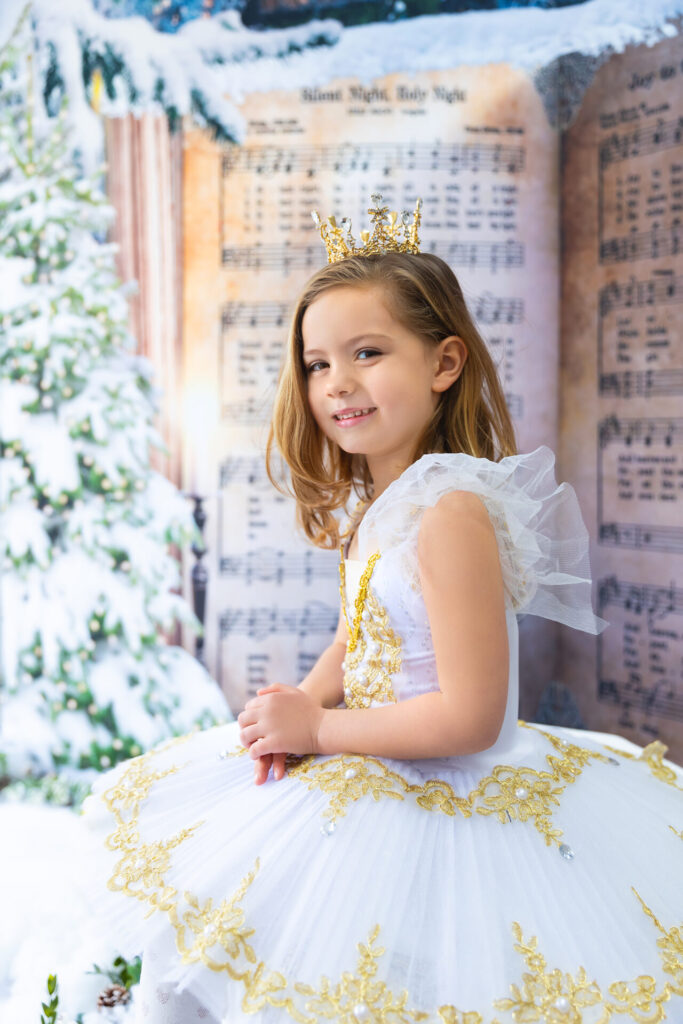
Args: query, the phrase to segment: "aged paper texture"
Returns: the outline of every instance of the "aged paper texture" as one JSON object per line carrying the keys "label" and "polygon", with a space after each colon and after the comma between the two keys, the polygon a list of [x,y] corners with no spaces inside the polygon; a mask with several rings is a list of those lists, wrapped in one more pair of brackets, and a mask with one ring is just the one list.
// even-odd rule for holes
{"label": "aged paper texture", "polygon": [[562,662],[567,682],[578,697],[583,718],[590,727],[618,732],[642,744],[657,738],[668,744],[673,759],[683,756],[683,587],[683,287],[683,66],[679,41],[670,40],[651,48],[641,46],[614,57],[600,69],[564,142],[562,174],[564,252],[562,274],[561,463],[564,476],[574,484],[592,537],[591,555],[596,609],[611,624],[597,639],[564,630]]}
{"label": "aged paper texture", "polygon": [[[185,156],[185,281],[184,304],[185,372],[191,396],[187,410],[185,484],[207,495],[209,594],[207,621],[208,665],[219,679],[235,712],[259,686],[274,680],[294,684],[304,676],[336,627],[338,607],[337,553],[310,550],[295,529],[292,503],[275,492],[264,474],[263,459],[268,420],[291,309],[302,284],[327,259],[310,214],[350,216],[356,236],[367,225],[371,193],[380,192],[390,209],[412,210],[419,195],[423,198],[422,247],[443,257],[454,270],[496,361],[515,422],[520,450],[557,442],[559,312],[557,138],[547,122],[540,99],[527,75],[502,65],[405,76],[393,74],[368,85],[341,79],[323,88],[250,96],[242,108],[249,130],[243,146],[218,146],[197,130],[187,133]],[[539,680],[552,672],[546,660],[536,658]]]}

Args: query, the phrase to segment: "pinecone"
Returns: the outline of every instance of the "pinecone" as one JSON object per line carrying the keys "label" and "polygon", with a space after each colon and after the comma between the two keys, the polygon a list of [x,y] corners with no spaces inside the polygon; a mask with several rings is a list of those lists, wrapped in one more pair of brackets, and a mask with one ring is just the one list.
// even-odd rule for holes
{"label": "pinecone", "polygon": [[113,984],[102,991],[98,997],[97,1004],[99,1008],[111,1007],[128,1003],[130,999],[130,993],[127,988],[118,984]]}

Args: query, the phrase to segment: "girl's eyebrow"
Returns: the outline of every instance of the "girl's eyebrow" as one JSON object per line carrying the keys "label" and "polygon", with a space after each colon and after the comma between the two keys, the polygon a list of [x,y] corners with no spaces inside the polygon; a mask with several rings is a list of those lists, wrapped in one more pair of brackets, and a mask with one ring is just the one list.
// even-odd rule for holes
{"label": "girl's eyebrow", "polygon": [[[378,332],[367,332],[348,339],[342,343],[345,346],[350,346],[363,340],[375,338],[388,339],[388,335]],[[318,349],[308,349],[304,348],[302,353],[304,357],[309,357],[312,355],[319,355],[324,354],[324,350]]]}

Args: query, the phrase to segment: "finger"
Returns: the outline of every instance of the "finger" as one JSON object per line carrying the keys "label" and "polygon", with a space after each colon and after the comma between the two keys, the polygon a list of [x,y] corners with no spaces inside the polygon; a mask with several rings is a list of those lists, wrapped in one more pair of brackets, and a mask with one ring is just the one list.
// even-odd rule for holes
{"label": "finger", "polygon": [[248,710],[246,709],[238,714],[237,719],[239,726],[243,728],[249,725],[253,725],[258,719],[257,711],[253,709]]}
{"label": "finger", "polygon": [[261,696],[262,695],[275,692],[279,692],[290,688],[284,684],[275,683],[268,686],[257,690],[257,695]]}
{"label": "finger", "polygon": [[271,741],[266,737],[261,737],[253,742],[249,749],[249,756],[255,760],[261,757],[272,753]]}
{"label": "finger", "polygon": [[285,767],[286,753],[279,752],[272,755],[273,767],[273,774],[276,781],[282,779],[285,773]]}
{"label": "finger", "polygon": [[267,755],[259,758],[255,765],[255,781],[256,785],[262,785],[267,779],[273,758],[273,755]]}
{"label": "finger", "polygon": [[245,710],[257,708],[263,706],[263,702],[256,697],[254,697],[247,701],[245,705]]}
{"label": "finger", "polygon": [[249,748],[249,755],[253,760],[257,760],[266,752],[261,748],[263,744],[260,738],[254,741]]}
{"label": "finger", "polygon": [[253,746],[254,742],[260,738],[261,729],[258,724],[254,724],[246,727],[246,728],[240,731],[240,736],[242,743],[246,746]]}

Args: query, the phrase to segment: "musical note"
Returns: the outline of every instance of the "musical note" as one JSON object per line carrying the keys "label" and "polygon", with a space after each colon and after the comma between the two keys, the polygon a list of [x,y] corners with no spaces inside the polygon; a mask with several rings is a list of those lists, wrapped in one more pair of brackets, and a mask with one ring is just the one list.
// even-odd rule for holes
{"label": "musical note", "polygon": [[623,285],[613,281],[599,291],[599,310],[602,317],[606,316],[612,311],[624,308],[655,306],[666,304],[675,304],[683,302],[683,276],[674,276],[672,271],[663,271],[649,279],[637,281],[633,278]]}
{"label": "musical note", "polygon": [[219,477],[220,487],[224,488],[232,483],[247,484],[251,487],[256,486],[271,487],[267,475],[264,461],[261,456],[230,456],[219,465]]}
{"label": "musical note", "polygon": [[615,441],[628,446],[639,441],[649,447],[653,442],[662,443],[669,448],[679,438],[683,439],[683,418],[661,417],[653,417],[632,419],[611,415],[598,423],[599,446],[602,450]]}
{"label": "musical note", "polygon": [[[610,619],[611,632],[598,638],[598,700],[618,704],[622,710],[621,724],[655,734],[656,730],[652,723],[639,722],[637,726],[630,717],[630,711],[642,711],[649,716],[656,715],[683,720],[683,696],[679,649],[681,629],[672,616],[683,616],[683,590],[673,582],[668,586],[628,582],[613,575],[598,581],[598,613]],[[611,669],[608,674],[603,668],[609,647]],[[622,678],[615,678],[615,666],[620,666]]]}
{"label": "musical note", "polygon": [[661,525],[663,526],[613,522],[601,522],[599,526],[599,533],[598,540],[601,545],[639,549],[645,549],[673,554],[683,554],[683,527]]}
{"label": "musical note", "polygon": [[679,117],[668,121],[659,118],[655,124],[641,127],[623,134],[612,133],[600,144],[599,153],[600,168],[605,168],[615,162],[644,156],[659,150],[679,146],[683,135],[683,118]]}
{"label": "musical note", "polygon": [[256,328],[266,326],[279,327],[285,327],[288,323],[291,312],[290,304],[283,302],[265,302],[227,302],[223,308],[221,319],[222,328],[226,330],[232,326]]}
{"label": "musical note", "polygon": [[624,236],[610,238],[601,242],[599,248],[599,258],[601,263],[605,264],[634,261],[647,258],[657,258],[661,256],[671,256],[678,252],[683,238],[683,228],[678,224],[671,224],[666,232],[660,233],[659,229],[653,227],[648,230],[637,232]]}
{"label": "musical note", "polygon": [[683,614],[683,588],[679,587],[673,582],[668,586],[640,583],[636,584],[619,580],[615,575],[600,580],[598,588],[598,601],[602,612],[610,605],[623,608],[640,615],[644,610],[650,616],[657,617],[663,614]]}
{"label": "musical note", "polygon": [[454,174],[466,171],[517,174],[525,169],[525,151],[523,146],[497,143],[453,143],[436,147],[428,143],[412,143],[370,142],[332,145],[282,147],[253,145],[242,146],[228,144],[223,152],[222,165],[223,176],[239,173],[270,177],[276,174],[305,173],[310,176],[323,171],[331,171],[339,175],[346,175],[360,171],[394,169],[442,171]]}
{"label": "musical note", "polygon": [[522,323],[524,318],[524,299],[518,298],[496,297],[488,291],[468,303],[474,316],[480,323],[488,325],[502,323]]}
{"label": "musical note", "polygon": [[600,394],[629,398],[636,396],[651,397],[677,395],[683,394],[683,368],[633,371],[620,371],[601,374],[599,380],[599,390]]}

